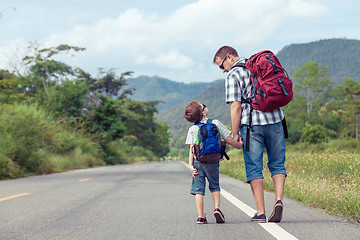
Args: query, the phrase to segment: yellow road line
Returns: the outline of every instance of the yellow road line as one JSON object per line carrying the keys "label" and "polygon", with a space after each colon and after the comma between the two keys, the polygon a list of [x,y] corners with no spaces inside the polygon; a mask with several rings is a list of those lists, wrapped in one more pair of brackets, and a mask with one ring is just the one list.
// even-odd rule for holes
{"label": "yellow road line", "polygon": [[87,179],[82,179],[78,180],[78,182],[82,182],[87,181],[92,179],[90,178],[85,178]]}
{"label": "yellow road line", "polygon": [[30,193],[20,193],[22,194],[13,195],[8,197],[2,198],[0,198],[0,202],[3,201],[12,199],[28,195],[32,194]]}

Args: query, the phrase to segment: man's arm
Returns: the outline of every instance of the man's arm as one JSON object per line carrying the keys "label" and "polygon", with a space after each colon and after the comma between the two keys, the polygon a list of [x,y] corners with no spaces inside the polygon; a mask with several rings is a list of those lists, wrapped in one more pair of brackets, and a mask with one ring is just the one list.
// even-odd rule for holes
{"label": "man's arm", "polygon": [[236,141],[240,142],[241,138],[239,135],[240,126],[241,122],[241,102],[237,101],[232,101],[231,104],[230,110],[231,112],[231,117],[232,127],[233,137]]}

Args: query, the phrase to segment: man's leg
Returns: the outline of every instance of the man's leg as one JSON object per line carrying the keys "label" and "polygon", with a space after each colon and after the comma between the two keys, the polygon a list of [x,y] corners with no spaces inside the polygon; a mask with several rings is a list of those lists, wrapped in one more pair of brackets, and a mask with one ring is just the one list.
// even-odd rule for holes
{"label": "man's leg", "polygon": [[285,181],[286,176],[287,175],[279,173],[281,174],[276,174],[272,176],[273,181],[274,185],[275,195],[275,203],[274,208],[269,218],[268,219],[269,222],[279,222],[282,220],[283,210],[283,197]]}
{"label": "man's leg", "polygon": [[286,176],[285,159],[285,148],[286,150],[284,135],[282,126],[281,122],[275,124],[269,125],[268,135],[266,136],[267,140],[267,145],[266,145],[268,156],[268,168],[271,173],[274,186],[275,194],[275,203],[273,211],[268,220],[270,222],[279,222],[282,220],[283,208],[283,199],[285,180]]}
{"label": "man's leg", "polygon": [[286,178],[285,174],[275,174],[277,175],[273,175],[272,178],[274,184],[275,196],[275,202],[279,200],[283,201],[284,188],[285,182],[285,178]]}
{"label": "man's leg", "polygon": [[[264,136],[266,133],[266,126],[253,126],[250,136],[249,142],[250,146],[249,152],[243,151],[244,158],[247,178],[247,182],[250,183],[251,188],[256,206],[257,206],[257,214],[250,221],[257,222],[266,222],[265,211],[264,197],[263,180],[263,176],[262,172],[263,168],[263,151],[265,146],[264,143]],[[245,144],[247,139],[247,126],[243,125],[242,128],[241,135]]]}
{"label": "man's leg", "polygon": [[258,215],[265,214],[264,194],[263,183],[263,179],[261,178],[259,179],[255,179],[250,181],[250,184],[251,188],[255,201]]}

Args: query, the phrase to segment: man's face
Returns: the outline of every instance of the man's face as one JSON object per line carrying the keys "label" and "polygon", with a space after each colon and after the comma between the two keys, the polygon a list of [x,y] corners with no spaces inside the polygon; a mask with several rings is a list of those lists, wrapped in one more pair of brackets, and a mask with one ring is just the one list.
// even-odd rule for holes
{"label": "man's face", "polygon": [[229,56],[227,54],[222,60],[220,57],[216,57],[216,61],[215,62],[223,72],[227,72],[229,71],[229,67],[228,60]]}

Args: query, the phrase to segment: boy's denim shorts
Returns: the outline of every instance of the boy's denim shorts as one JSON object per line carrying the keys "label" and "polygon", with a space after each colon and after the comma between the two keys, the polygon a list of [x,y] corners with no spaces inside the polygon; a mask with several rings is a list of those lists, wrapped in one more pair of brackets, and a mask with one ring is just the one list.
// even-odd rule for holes
{"label": "boy's denim shorts", "polygon": [[[243,151],[244,158],[247,178],[248,183],[252,180],[256,179],[263,178],[263,152],[265,148],[268,156],[268,161],[267,165],[272,176],[278,174],[286,174],[285,163],[285,142],[283,129],[281,121],[277,123],[266,125],[257,125],[253,126],[253,131],[250,131],[250,148],[249,152]],[[241,135],[245,144],[246,142],[246,137],[247,125],[243,125],[241,128]]]}
{"label": "boy's denim shorts", "polygon": [[220,191],[219,180],[219,161],[211,163],[200,163],[198,160],[194,159],[194,161],[193,166],[198,170],[198,174],[193,177],[192,181],[191,194],[196,195],[196,194],[205,195],[205,190],[206,182],[205,178],[207,178],[209,183],[209,189],[211,193],[213,192]]}

